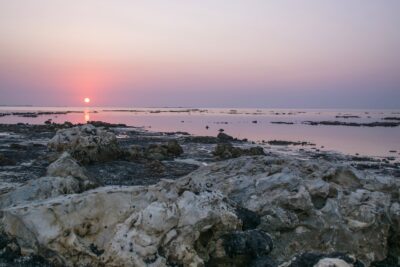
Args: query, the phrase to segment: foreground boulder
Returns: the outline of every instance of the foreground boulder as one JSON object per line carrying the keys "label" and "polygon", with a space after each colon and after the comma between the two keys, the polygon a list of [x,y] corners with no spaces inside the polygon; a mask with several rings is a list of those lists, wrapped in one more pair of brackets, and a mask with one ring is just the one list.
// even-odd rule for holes
{"label": "foreground boulder", "polygon": [[367,265],[377,261],[381,261],[391,254],[399,258],[398,247],[398,241],[391,241],[392,233],[399,233],[397,204],[399,195],[400,180],[390,176],[382,177],[358,171],[344,165],[331,163],[321,160],[302,161],[286,157],[243,157],[218,163],[196,170],[187,176],[185,182],[192,191],[199,192],[206,190],[217,190],[222,192],[230,201],[259,215],[261,223],[257,228],[271,235],[274,241],[274,250],[269,255],[280,263],[290,260],[292,256],[304,251],[317,251],[327,253],[334,251],[343,251],[351,253]]}
{"label": "foreground boulder", "polygon": [[48,147],[53,150],[61,152],[62,151],[67,151],[76,159],[80,162],[85,164],[100,161],[106,161],[118,158],[121,154],[121,150],[118,144],[115,134],[109,131],[107,131],[101,128],[97,128],[90,124],[64,129],[58,130],[56,134],[48,143]]}
{"label": "foreground boulder", "polygon": [[[154,186],[144,187],[104,187],[73,196],[64,196],[39,202],[3,209],[3,226],[6,233],[17,240],[21,251],[43,256],[57,264],[71,266],[99,265],[116,266],[161,266],[172,265],[197,266],[202,265],[215,246],[218,239],[226,233],[240,228],[240,222],[235,215],[233,208],[224,202],[223,195],[216,192],[203,192],[198,194],[188,191],[183,191],[172,182],[164,181]],[[198,242],[205,233],[206,242]]]}
{"label": "foreground boulder", "polygon": [[234,141],[234,138],[231,136],[225,133],[221,132],[217,135],[218,140],[222,142],[227,142]]}
{"label": "foreground boulder", "polygon": [[[241,157],[204,166],[184,177],[176,180],[163,180],[152,186],[102,187],[77,194],[57,194],[35,200],[36,195],[2,208],[1,213],[1,227],[8,238],[14,241],[22,255],[37,255],[59,265],[74,266],[274,266],[363,266],[367,266],[390,258],[393,263],[399,259],[398,242],[400,205],[399,196],[400,180],[390,176],[378,176],[368,172],[359,172],[348,166],[318,159],[305,161],[285,156],[258,156],[254,157]],[[72,170],[76,167],[72,167],[55,173],[69,175],[82,176],[81,172]],[[66,155],[58,164],[70,162]]]}

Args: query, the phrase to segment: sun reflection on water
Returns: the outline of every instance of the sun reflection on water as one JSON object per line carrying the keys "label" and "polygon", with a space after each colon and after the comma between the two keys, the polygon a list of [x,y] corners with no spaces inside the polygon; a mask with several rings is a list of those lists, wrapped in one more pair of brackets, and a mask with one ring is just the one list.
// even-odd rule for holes
{"label": "sun reflection on water", "polygon": [[84,112],[84,118],[85,122],[91,121],[90,120],[90,111],[87,109],[85,109]]}

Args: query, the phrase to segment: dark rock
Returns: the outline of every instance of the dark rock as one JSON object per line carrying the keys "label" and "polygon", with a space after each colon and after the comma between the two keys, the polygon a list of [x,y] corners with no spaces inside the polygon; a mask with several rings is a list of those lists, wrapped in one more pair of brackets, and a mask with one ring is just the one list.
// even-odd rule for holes
{"label": "dark rock", "polygon": [[119,161],[99,162],[86,166],[87,171],[91,177],[96,177],[102,185],[125,185],[129,186],[134,185],[146,185],[155,184],[161,180],[159,179],[176,179],[185,175],[197,169],[198,165],[189,164],[180,162],[170,161],[161,162],[154,160],[130,161],[120,160]]}
{"label": "dark rock", "polygon": [[222,132],[220,132],[217,136],[217,138],[221,141],[226,142],[233,141],[234,139],[233,137],[229,135]]}
{"label": "dark rock", "polygon": [[163,160],[172,159],[179,156],[183,153],[183,149],[176,140],[171,140],[164,144],[151,144],[146,147],[135,145],[131,146],[128,151],[128,159],[136,161],[145,160],[156,160],[160,161]]}
{"label": "dark rock", "polygon": [[165,132],[161,133],[164,135],[171,136],[182,135],[187,136],[191,135],[187,132],[181,131],[178,131],[174,132]]}
{"label": "dark rock", "polygon": [[360,118],[360,116],[354,115],[338,115],[334,117],[337,118],[341,118],[345,119],[354,118]]}
{"label": "dark rock", "polygon": [[379,162],[379,160],[369,157],[366,157],[362,156],[364,157],[358,156],[352,156],[351,159],[352,161],[365,162]]}
{"label": "dark rock", "polygon": [[15,112],[13,113],[12,114],[12,115],[22,117],[28,117],[33,118],[38,117],[38,114],[35,112]]}
{"label": "dark rock", "polygon": [[0,266],[5,266],[5,267],[9,266],[28,267],[51,267],[55,266],[42,257],[35,255],[28,255],[22,256],[21,250],[16,241],[10,238],[4,233],[0,233]]}
{"label": "dark rock", "polygon": [[145,150],[144,154],[147,159],[158,160],[162,160],[171,159],[180,155],[183,153],[183,150],[176,140],[172,140],[165,144],[152,144],[148,146]]}
{"label": "dark rock", "polygon": [[115,128],[113,127],[127,127],[127,125],[125,124],[116,124],[110,123],[99,121],[88,121],[87,124],[90,124],[96,127]]}
{"label": "dark rock", "polygon": [[225,251],[228,256],[232,258],[236,256],[244,256],[249,257],[252,261],[255,257],[259,257],[267,255],[272,251],[273,247],[273,243],[271,237],[267,234],[259,230],[249,230],[242,232],[233,232],[224,236],[223,239],[223,244]]}
{"label": "dark rock", "polygon": [[280,124],[291,125],[295,124],[293,122],[289,122],[277,121],[272,121],[269,123],[274,124]]}
{"label": "dark rock", "polygon": [[69,122],[70,121],[66,121],[62,124],[62,128],[70,128],[74,126],[73,123]]}
{"label": "dark rock", "polygon": [[263,256],[255,259],[249,264],[249,267],[276,267],[278,266],[276,262],[268,256]]}
{"label": "dark rock", "polygon": [[222,159],[227,159],[232,158],[239,157],[239,153],[235,154],[237,155],[232,154],[237,151],[239,152],[240,150],[241,149],[234,150],[234,148],[231,144],[227,143],[229,144],[218,144],[215,148],[213,154],[215,156]]}
{"label": "dark rock", "polygon": [[245,148],[244,151],[245,154],[248,153],[248,155],[265,155],[264,150],[262,147],[258,146],[254,147],[252,147],[246,150]]}
{"label": "dark rock", "polygon": [[16,143],[12,143],[11,145],[10,143],[10,147],[11,149],[22,150],[27,150],[28,148],[28,146]]}
{"label": "dark rock", "polygon": [[102,255],[104,252],[103,248],[102,250],[101,248],[100,251],[96,245],[92,243],[93,244],[89,244],[91,245],[89,246],[92,252],[98,256]]}
{"label": "dark rock", "polygon": [[242,156],[248,156],[265,155],[263,148],[258,146],[256,147],[252,147],[248,149],[244,149],[237,147],[232,146],[232,144],[228,143],[221,143],[216,146],[214,152],[213,150],[213,155],[219,159],[223,159],[236,158]]}
{"label": "dark rock", "polygon": [[400,265],[399,261],[398,261],[397,257],[393,256],[389,256],[389,257],[382,261],[376,262],[371,263],[371,266],[374,267],[399,267]]}
{"label": "dark rock", "polygon": [[350,122],[332,121],[304,121],[303,124],[311,125],[313,126],[317,125],[336,126],[343,126],[362,127],[396,127],[400,125],[400,122],[380,122],[362,123]]}
{"label": "dark rock", "polygon": [[0,166],[13,165],[17,164],[16,163],[15,161],[6,157],[2,154],[0,154]]}
{"label": "dark rock", "polygon": [[13,240],[4,233],[2,231],[0,234],[0,259],[11,260],[19,256],[20,252],[20,251],[19,247],[15,244],[15,240]]}
{"label": "dark rock", "polygon": [[238,217],[242,222],[242,230],[246,230],[255,229],[261,222],[260,216],[256,213],[252,211],[245,208],[239,207],[237,207],[236,210],[236,214]]}
{"label": "dark rock", "polygon": [[144,158],[144,148],[142,146],[136,145],[132,145],[129,149],[127,153],[129,154],[127,156],[129,160],[138,161]]}
{"label": "dark rock", "polygon": [[168,153],[173,155],[174,156],[178,156],[182,154],[183,153],[183,149],[182,148],[176,140],[169,140],[167,144],[167,149]]}
{"label": "dark rock", "polygon": [[309,142],[301,141],[295,141],[277,140],[272,140],[267,142],[269,145],[286,146],[291,145],[298,146],[296,145],[307,146],[315,146],[315,144]]}
{"label": "dark rock", "polygon": [[383,120],[391,120],[400,121],[400,117],[384,117]]}
{"label": "dark rock", "polygon": [[168,149],[166,145],[156,144],[150,144],[145,150],[145,158],[153,160],[159,160],[159,161],[168,159],[169,157]]}
{"label": "dark rock", "polygon": [[358,163],[356,164],[352,164],[356,169],[361,170],[375,170],[373,169],[377,170],[381,168],[381,165],[380,164],[370,163]]}

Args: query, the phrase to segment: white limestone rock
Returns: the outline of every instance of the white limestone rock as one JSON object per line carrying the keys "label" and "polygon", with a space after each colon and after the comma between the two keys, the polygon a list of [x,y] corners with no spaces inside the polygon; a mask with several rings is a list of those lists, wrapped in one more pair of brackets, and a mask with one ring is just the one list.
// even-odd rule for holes
{"label": "white limestone rock", "polygon": [[[155,266],[164,266],[168,260],[187,266],[197,266],[193,263],[201,265],[205,262],[198,254],[194,248],[195,243],[202,233],[211,228],[216,229],[215,236],[240,228],[240,222],[234,213],[233,208],[225,202],[222,194],[215,192],[204,192],[197,194],[187,191],[183,191],[172,182],[165,181],[151,187],[103,187],[76,195],[69,195],[8,208],[3,210],[3,222],[5,233],[17,239],[22,251],[40,255],[45,251],[52,251],[51,260],[69,266],[81,266],[85,264],[95,265],[104,264],[108,266],[143,266],[150,262]],[[163,255],[157,253],[162,248]]]}
{"label": "white limestone rock", "polygon": [[100,127],[97,128],[90,124],[70,128],[58,130],[56,134],[48,143],[49,148],[56,151],[67,151],[77,160],[82,163],[87,163],[99,161],[105,161],[117,158],[121,152],[115,134]]}

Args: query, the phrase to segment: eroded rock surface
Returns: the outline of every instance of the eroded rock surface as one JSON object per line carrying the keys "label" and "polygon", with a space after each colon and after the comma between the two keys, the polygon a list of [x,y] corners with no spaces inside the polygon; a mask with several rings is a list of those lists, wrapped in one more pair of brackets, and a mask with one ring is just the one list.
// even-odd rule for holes
{"label": "eroded rock surface", "polygon": [[389,251],[395,248],[389,243],[392,229],[399,229],[394,220],[389,217],[391,206],[393,204],[392,218],[397,216],[398,189],[400,185],[400,180],[393,177],[374,177],[345,166],[332,164],[323,160],[313,161],[304,161],[287,158],[257,157],[243,157],[238,159],[221,162],[208,167],[199,169],[188,175],[188,183],[192,191],[219,190],[237,204],[258,214],[262,220],[258,228],[270,234],[274,241],[275,248],[270,255],[279,262],[287,260],[300,251],[318,251],[322,252],[339,251],[346,251],[351,253],[368,265],[375,261],[380,261],[386,258]]}
{"label": "eroded rock surface", "polygon": [[167,262],[179,264],[186,266],[200,264],[205,261],[201,254],[208,255],[213,246],[211,241],[204,243],[202,249],[197,252],[194,248],[196,242],[202,233],[212,230],[211,239],[217,239],[224,234],[240,227],[240,222],[235,215],[233,210],[223,199],[223,195],[216,192],[205,192],[198,194],[188,191],[183,191],[174,183],[166,181],[150,187],[104,187],[76,195],[64,196],[32,204],[3,209],[3,221],[5,232],[9,235],[15,237],[23,251],[50,257],[56,263],[61,264],[82,266],[86,264],[94,265],[105,264],[109,266],[145,266],[148,262],[152,266],[165,266]]}
{"label": "eroded rock surface", "polygon": [[56,151],[67,151],[77,160],[82,163],[88,163],[100,161],[106,161],[114,159],[120,156],[121,152],[115,134],[100,127],[97,128],[90,124],[70,128],[58,130],[56,134],[48,143],[48,147]]}

